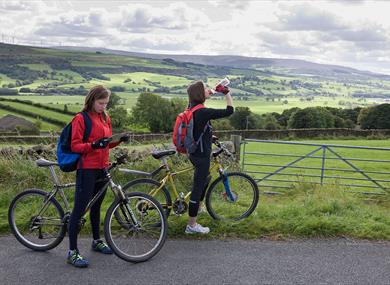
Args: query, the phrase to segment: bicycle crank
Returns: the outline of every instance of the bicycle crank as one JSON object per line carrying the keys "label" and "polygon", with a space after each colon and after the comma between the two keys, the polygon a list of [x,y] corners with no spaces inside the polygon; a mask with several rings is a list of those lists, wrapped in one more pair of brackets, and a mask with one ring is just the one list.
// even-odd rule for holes
{"label": "bicycle crank", "polygon": [[180,215],[185,213],[186,212],[188,208],[188,204],[186,202],[179,198],[178,198],[174,201],[173,206],[173,210],[176,215]]}

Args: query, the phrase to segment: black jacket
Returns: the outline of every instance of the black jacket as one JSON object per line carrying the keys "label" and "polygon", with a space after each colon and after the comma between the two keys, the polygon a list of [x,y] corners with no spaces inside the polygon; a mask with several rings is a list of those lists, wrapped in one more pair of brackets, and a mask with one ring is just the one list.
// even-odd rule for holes
{"label": "black jacket", "polygon": [[[204,130],[207,123],[211,120],[230,116],[234,112],[234,108],[231,106],[227,106],[226,109],[221,109],[203,108],[196,110],[193,114],[194,126],[193,135],[196,142]],[[210,122],[210,126],[206,128],[205,132],[202,139],[202,147],[199,145],[195,153],[191,154],[198,157],[209,157],[211,153],[212,145],[212,128]],[[203,146],[203,152],[201,151]]]}

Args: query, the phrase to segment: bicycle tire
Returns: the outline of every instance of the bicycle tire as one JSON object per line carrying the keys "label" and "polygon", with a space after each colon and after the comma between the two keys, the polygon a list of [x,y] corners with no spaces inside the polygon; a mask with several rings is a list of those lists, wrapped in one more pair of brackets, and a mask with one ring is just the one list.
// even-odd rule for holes
{"label": "bicycle tire", "polygon": [[229,200],[225,193],[226,193],[225,187],[223,182],[224,178],[221,176],[214,180],[210,186],[206,194],[206,208],[211,217],[217,220],[240,220],[249,216],[255,209],[259,200],[259,191],[256,182],[249,175],[239,172],[233,172],[229,173],[225,173],[228,179],[233,192],[237,200],[233,201]]}
{"label": "bicycle tire", "polygon": [[[104,225],[105,237],[108,244],[117,256],[126,261],[135,263],[147,261],[159,252],[164,244],[167,236],[167,221],[164,211],[158,201],[151,196],[140,192],[126,193],[126,201],[121,201],[117,200],[112,203],[107,212]],[[125,206],[128,206],[136,217],[140,227],[135,226],[130,219],[122,218],[122,220],[127,220],[128,226],[125,227],[118,223],[114,213],[123,210]],[[142,251],[143,246],[140,244],[145,241],[149,249]],[[131,248],[135,248],[135,254],[130,253]],[[151,235],[147,236],[148,231]]]}
{"label": "bicycle tire", "polygon": [[[28,248],[37,251],[44,251],[49,250],[57,246],[63,239],[66,233],[66,228],[63,223],[64,212],[60,204],[55,198],[50,198],[49,205],[45,210],[39,217],[34,215],[34,213],[38,214],[42,207],[38,208],[37,211],[32,211],[34,207],[44,203],[48,197],[48,193],[39,189],[27,189],[16,196],[12,201],[9,207],[8,214],[8,222],[13,234],[19,242]],[[42,229],[46,229],[45,226],[53,226],[54,230],[53,240],[48,243],[38,243],[32,239],[33,235],[38,233],[38,240],[46,240],[44,234],[48,236],[52,235],[52,233],[42,233]],[[17,207],[26,198],[31,198],[30,202],[25,205],[20,205],[22,208]],[[56,214],[54,218],[50,217],[46,217],[42,214]],[[36,228],[31,231],[31,223],[37,223],[34,227]],[[23,221],[19,224],[19,217]],[[31,238],[27,237],[27,234],[31,234]],[[46,224],[43,222],[45,221],[49,222]],[[35,195],[36,199],[32,199]],[[25,228],[27,226],[30,228]]]}
{"label": "bicycle tire", "polygon": [[[161,185],[157,180],[146,178],[142,178],[140,179],[136,179],[131,181],[125,185],[123,187],[124,192],[128,193],[129,192],[140,192],[145,193],[150,195],[150,191],[153,191],[146,185],[148,184],[151,186],[156,186],[152,189]],[[172,201],[171,196],[167,188],[164,186],[158,191],[157,195],[152,195],[161,205],[165,212],[166,217],[168,218],[170,214],[172,207]],[[145,185],[144,189],[141,189],[142,185]],[[147,189],[146,191],[144,190]]]}

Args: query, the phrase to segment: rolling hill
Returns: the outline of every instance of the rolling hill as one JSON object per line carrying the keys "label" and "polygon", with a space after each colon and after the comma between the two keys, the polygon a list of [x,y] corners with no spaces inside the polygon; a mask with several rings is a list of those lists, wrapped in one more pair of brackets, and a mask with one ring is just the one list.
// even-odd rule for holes
{"label": "rolling hill", "polygon": [[[201,79],[213,87],[221,77],[228,76],[231,80],[231,88],[236,106],[249,107],[254,113],[279,112],[292,107],[325,106],[350,108],[390,101],[390,76],[368,72],[340,66],[318,64],[300,60],[264,58],[254,58],[238,56],[167,55],[135,53],[97,48],[71,47],[47,48],[13,45],[0,43],[0,95],[12,99],[28,100],[32,102],[65,110],[78,111],[90,87],[97,84],[103,84],[121,97],[125,108],[129,110],[135,103],[139,94],[143,92],[151,92],[167,98],[181,97],[186,99],[186,88],[191,81]],[[213,107],[223,106],[222,97],[215,96],[208,104]],[[9,111],[15,113],[16,108],[23,111],[20,104],[7,102]],[[23,113],[25,117],[31,120],[41,112],[31,107],[34,114]],[[7,113],[4,101],[0,110],[2,115]],[[57,117],[47,109],[42,113],[52,117]],[[67,118],[60,119],[64,123]],[[58,115],[58,119],[64,115]]]}
{"label": "rolling hill", "polygon": [[303,60],[291,59],[265,58],[250,57],[231,55],[186,55],[164,54],[155,54],[130,52],[115,50],[101,48],[77,47],[55,47],[59,49],[75,51],[84,51],[93,52],[98,51],[103,53],[120,55],[161,60],[169,58],[176,61],[193,63],[207,65],[221,66],[245,69],[250,69],[268,71],[273,71],[273,73],[303,75],[307,75],[327,77],[337,79],[340,75],[346,78],[372,78],[390,80],[390,75],[358,70],[348,67],[336,65],[319,64]]}

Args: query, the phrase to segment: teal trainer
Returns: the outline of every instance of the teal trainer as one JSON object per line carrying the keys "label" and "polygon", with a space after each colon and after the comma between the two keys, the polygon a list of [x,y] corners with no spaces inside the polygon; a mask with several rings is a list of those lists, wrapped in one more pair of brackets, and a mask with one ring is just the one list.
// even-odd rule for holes
{"label": "teal trainer", "polygon": [[68,253],[67,259],[67,263],[79,268],[83,268],[88,267],[89,263],[88,260],[87,260],[80,255],[77,249],[75,250],[69,250]]}
{"label": "teal trainer", "polygon": [[112,254],[113,252],[109,246],[104,242],[101,240],[93,240],[92,245],[92,249],[97,252],[99,252],[105,254]]}

